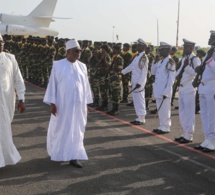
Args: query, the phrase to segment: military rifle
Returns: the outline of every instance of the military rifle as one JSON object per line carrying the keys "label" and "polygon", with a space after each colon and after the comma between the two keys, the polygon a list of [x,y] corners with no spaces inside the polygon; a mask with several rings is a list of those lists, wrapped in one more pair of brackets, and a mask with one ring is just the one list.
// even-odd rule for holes
{"label": "military rifle", "polygon": [[196,68],[197,75],[196,76],[192,83],[192,84],[194,88],[199,86],[201,82],[202,76],[205,69],[206,63],[212,56],[214,52],[215,48],[215,46],[213,46],[208,50],[207,55],[205,59],[201,65]]}
{"label": "military rifle", "polygon": [[182,67],[180,72],[179,73],[176,78],[176,85],[177,87],[180,86],[180,82],[181,80],[185,69],[189,63],[189,55],[188,55],[184,62],[183,67]]}

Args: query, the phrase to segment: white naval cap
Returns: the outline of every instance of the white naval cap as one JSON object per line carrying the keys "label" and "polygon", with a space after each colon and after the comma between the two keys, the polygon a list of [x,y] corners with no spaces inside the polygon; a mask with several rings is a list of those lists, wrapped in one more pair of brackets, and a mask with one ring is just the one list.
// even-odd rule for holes
{"label": "white naval cap", "polygon": [[187,39],[183,39],[184,45],[189,45],[193,46],[197,43],[187,40]]}
{"label": "white naval cap", "polygon": [[172,47],[173,46],[165,42],[160,42],[160,48],[159,46],[160,49],[164,48],[168,48],[171,49]]}
{"label": "white naval cap", "polygon": [[215,36],[215,30],[212,30],[210,31],[211,35]]}
{"label": "white naval cap", "polygon": [[143,39],[139,38],[137,41],[137,44],[148,46],[147,44]]}
{"label": "white naval cap", "polygon": [[73,39],[72,39],[66,42],[66,50],[67,50],[78,47],[80,48],[80,46],[77,40]]}
{"label": "white naval cap", "polygon": [[1,34],[0,35],[0,39],[3,40],[3,38]]}

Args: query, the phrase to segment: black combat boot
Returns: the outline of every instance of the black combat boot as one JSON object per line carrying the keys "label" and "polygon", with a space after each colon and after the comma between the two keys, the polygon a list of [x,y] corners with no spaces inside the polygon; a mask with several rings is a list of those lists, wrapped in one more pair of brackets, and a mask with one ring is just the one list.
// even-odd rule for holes
{"label": "black combat boot", "polygon": [[114,116],[114,115],[118,115],[119,113],[119,108],[118,110],[119,105],[115,104],[113,104],[113,106],[112,110],[107,112],[107,114]]}
{"label": "black combat boot", "polygon": [[108,109],[108,102],[106,101],[102,101],[102,105],[100,107],[96,108],[97,110],[102,111],[107,111]]}
{"label": "black combat boot", "polygon": [[95,99],[92,105],[92,107],[97,108],[99,107],[99,100]]}

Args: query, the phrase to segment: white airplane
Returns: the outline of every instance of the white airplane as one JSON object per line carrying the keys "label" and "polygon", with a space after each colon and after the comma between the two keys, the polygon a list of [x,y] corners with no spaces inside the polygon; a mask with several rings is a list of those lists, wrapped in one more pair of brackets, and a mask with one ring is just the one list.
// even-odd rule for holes
{"label": "white airplane", "polygon": [[43,0],[29,15],[25,16],[14,15],[8,14],[0,14],[0,32],[3,36],[4,34],[13,35],[26,35],[39,36],[43,37],[48,35],[52,36],[56,36],[60,33],[59,32],[55,30],[49,28],[50,23],[56,21],[53,19],[72,19],[70,18],[65,18],[53,17],[53,13],[56,6],[57,0]]}

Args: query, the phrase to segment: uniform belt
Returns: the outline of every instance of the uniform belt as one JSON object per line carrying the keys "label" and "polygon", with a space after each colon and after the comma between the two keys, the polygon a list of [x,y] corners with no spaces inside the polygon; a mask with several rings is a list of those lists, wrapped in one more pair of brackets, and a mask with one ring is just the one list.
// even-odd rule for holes
{"label": "uniform belt", "polygon": [[145,88],[143,88],[143,89],[137,92],[132,92],[135,93],[139,93],[143,91],[144,91]]}
{"label": "uniform belt", "polygon": [[201,84],[204,86],[210,83],[215,83],[215,80],[211,80],[207,82],[202,82],[201,80]]}

